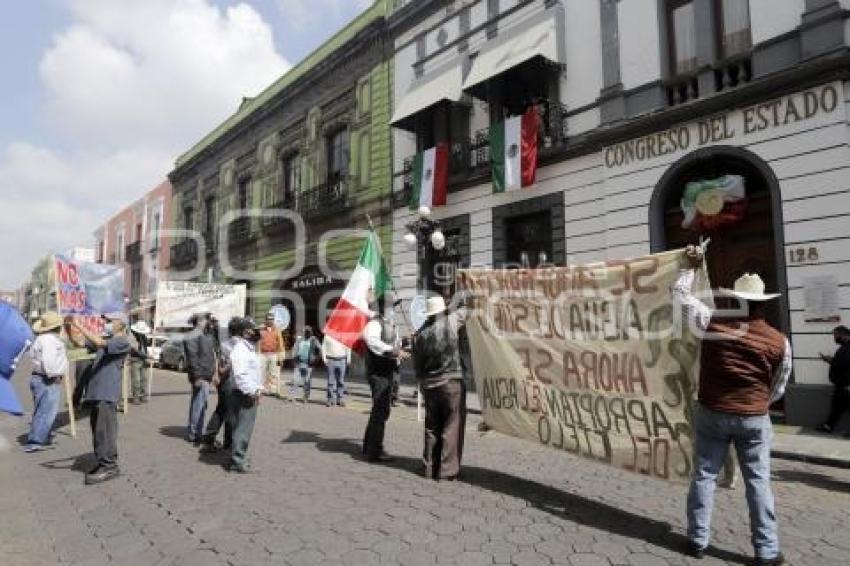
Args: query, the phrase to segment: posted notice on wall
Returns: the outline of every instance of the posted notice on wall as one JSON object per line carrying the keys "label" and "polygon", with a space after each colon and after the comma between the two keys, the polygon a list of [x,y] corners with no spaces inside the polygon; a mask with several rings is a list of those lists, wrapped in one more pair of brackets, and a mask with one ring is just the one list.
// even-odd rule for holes
{"label": "posted notice on wall", "polygon": [[832,275],[806,277],[803,281],[804,293],[804,323],[819,323],[838,324],[841,320],[838,277]]}
{"label": "posted notice on wall", "polygon": [[[473,296],[467,326],[477,389],[485,422],[497,431],[601,462],[618,468],[673,482],[688,482],[692,468],[693,411],[700,344],[671,301],[670,291],[685,260],[681,250],[638,258],[583,266],[522,270],[463,269],[458,276],[461,286]],[[694,292],[712,304],[705,270],[699,270]]]}
{"label": "posted notice on wall", "polygon": [[230,285],[174,281],[162,281],[158,283],[155,328],[185,328],[190,326],[189,320],[193,314],[209,313],[216,317],[225,326],[231,318],[237,316],[245,316],[246,300],[246,285]]}

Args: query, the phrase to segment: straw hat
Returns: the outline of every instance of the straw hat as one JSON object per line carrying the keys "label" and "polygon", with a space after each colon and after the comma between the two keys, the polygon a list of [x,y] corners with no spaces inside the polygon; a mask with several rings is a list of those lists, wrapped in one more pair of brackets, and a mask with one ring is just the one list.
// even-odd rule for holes
{"label": "straw hat", "polygon": [[446,305],[443,297],[439,296],[427,298],[426,309],[426,317],[434,316],[443,312],[446,310]]}
{"label": "straw hat", "polygon": [[64,322],[63,318],[55,311],[47,311],[40,318],[33,326],[33,331],[38,334],[45,333],[58,328],[62,326]]}
{"label": "straw hat", "polygon": [[132,332],[143,335],[147,335],[151,333],[151,329],[145,320],[141,320],[134,323],[130,328]]}
{"label": "straw hat", "polygon": [[765,294],[765,284],[759,275],[755,274],[745,273],[734,282],[734,289],[719,289],[725,294],[749,301],[765,301],[777,298],[781,295],[777,293]]}

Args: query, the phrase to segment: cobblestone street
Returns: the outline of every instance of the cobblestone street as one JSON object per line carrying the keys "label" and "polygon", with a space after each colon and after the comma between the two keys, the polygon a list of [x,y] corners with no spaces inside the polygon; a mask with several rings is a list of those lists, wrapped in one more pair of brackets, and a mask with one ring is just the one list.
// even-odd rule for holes
{"label": "cobblestone street", "polygon": [[[183,438],[187,396],[184,376],[159,372],[151,404],[132,408],[121,423],[122,477],[99,486],[84,487],[82,470],[90,464],[88,423],[81,420],[76,441],[62,428],[56,449],[32,455],[22,453],[15,439],[27,429],[27,419],[0,418],[0,481],[3,491],[0,537],[4,566],[119,563],[124,565],[371,564],[507,564],[640,565],[689,563],[679,550],[684,538],[684,486],[670,486],[493,433],[480,435],[475,416],[468,423],[464,468],[460,481],[435,483],[418,474],[422,432],[413,408],[397,408],[388,427],[387,449],[399,458],[386,465],[368,465],[358,456],[369,403],[354,397],[346,409],[324,407],[323,391],[314,392],[312,405],[304,407],[264,398],[251,447],[253,475],[229,475],[221,468],[222,456],[201,457]],[[850,471],[774,460],[774,474],[783,549],[791,564],[847,564],[850,556],[846,527],[850,522]],[[712,554],[700,563],[744,563],[751,554],[743,489],[718,492]],[[24,379],[15,382],[23,394]]]}

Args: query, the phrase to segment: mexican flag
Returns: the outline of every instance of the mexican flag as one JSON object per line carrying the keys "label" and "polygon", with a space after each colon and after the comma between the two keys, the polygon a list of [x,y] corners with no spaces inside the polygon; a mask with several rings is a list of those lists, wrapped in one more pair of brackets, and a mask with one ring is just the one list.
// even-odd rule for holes
{"label": "mexican flag", "polygon": [[414,159],[413,170],[413,189],[409,205],[411,210],[416,210],[422,206],[432,207],[445,205],[446,201],[448,181],[448,171],[449,149],[447,143],[441,143],[434,147],[416,155]]}
{"label": "mexican flag", "polygon": [[490,157],[494,192],[499,193],[528,186],[535,183],[537,164],[539,119],[536,108],[532,105],[524,115],[511,118],[490,128]]}
{"label": "mexican flag", "polygon": [[383,259],[379,238],[374,232],[370,232],[355,269],[342,296],[337,303],[324,328],[324,333],[347,347],[359,351],[363,346],[361,334],[369,320],[368,293],[370,289],[374,290],[375,298],[379,298],[392,287],[392,281]]}

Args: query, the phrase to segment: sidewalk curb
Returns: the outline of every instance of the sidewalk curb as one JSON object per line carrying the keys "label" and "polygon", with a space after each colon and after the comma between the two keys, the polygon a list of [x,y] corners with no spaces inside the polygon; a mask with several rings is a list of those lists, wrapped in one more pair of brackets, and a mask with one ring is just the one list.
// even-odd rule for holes
{"label": "sidewalk curb", "polygon": [[783,450],[772,450],[771,453],[772,458],[794,461],[843,469],[850,469],[850,461],[844,459],[813,455],[800,454]]}

